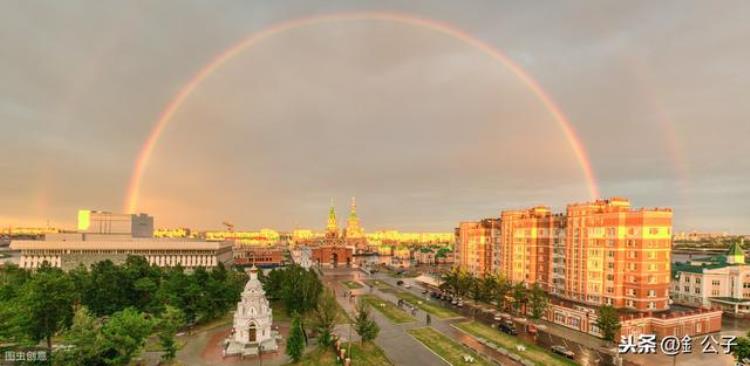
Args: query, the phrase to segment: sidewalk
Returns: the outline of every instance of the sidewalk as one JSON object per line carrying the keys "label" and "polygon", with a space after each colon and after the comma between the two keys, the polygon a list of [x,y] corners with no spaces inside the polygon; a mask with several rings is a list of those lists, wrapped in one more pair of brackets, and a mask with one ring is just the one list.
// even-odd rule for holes
{"label": "sidewalk", "polygon": [[[495,361],[505,365],[521,365],[520,363],[500,353],[495,350],[480,343],[473,337],[453,327],[452,324],[468,320],[463,317],[444,319],[442,320],[435,316],[431,315],[431,326],[448,337],[473,349],[490,361]],[[383,292],[377,289],[373,289],[373,293],[387,300],[397,303],[398,299],[394,294]],[[418,326],[425,326],[425,320],[427,313],[417,308],[416,317]],[[380,281],[385,282],[397,288],[399,288],[391,278],[377,276],[379,277],[373,277]],[[424,296],[413,291],[410,292],[420,297]]]}
{"label": "sidewalk", "polygon": [[[380,328],[380,332],[375,342],[384,352],[394,365],[422,365],[426,366],[437,365],[449,365],[406,332],[408,329],[423,326],[422,322],[414,322],[397,325],[393,324],[379,312],[373,309],[370,314]],[[355,311],[353,302],[340,295],[349,290],[339,283],[343,280],[358,280],[360,272],[354,272],[347,274],[325,273],[324,283],[332,285],[335,289],[337,302],[341,305],[343,309],[351,314]],[[366,293],[366,288],[353,290],[355,296]],[[347,334],[344,334],[345,339]]]}

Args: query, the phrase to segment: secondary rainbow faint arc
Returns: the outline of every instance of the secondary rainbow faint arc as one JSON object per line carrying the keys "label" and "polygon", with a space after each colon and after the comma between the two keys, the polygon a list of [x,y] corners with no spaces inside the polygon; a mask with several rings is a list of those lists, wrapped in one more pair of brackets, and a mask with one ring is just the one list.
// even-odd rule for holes
{"label": "secondary rainbow faint arc", "polygon": [[291,30],[324,23],[369,20],[392,22],[409,25],[437,32],[461,41],[483,52],[504,65],[534,93],[558,123],[570,145],[585,177],[591,198],[599,198],[599,192],[594,173],[585,149],[570,122],[554,101],[539,84],[525,70],[496,48],[476,38],[454,25],[431,19],[400,13],[376,12],[359,12],[355,13],[339,13],[310,16],[277,23],[250,35],[219,54],[197,72],[180,90],[164,108],[141,149],[135,163],[128,187],[126,199],[124,204],[126,212],[133,212],[137,210],[139,191],[144,173],[154,149],[161,135],[173,116],[195,89],[216,70],[241,52],[275,35]]}

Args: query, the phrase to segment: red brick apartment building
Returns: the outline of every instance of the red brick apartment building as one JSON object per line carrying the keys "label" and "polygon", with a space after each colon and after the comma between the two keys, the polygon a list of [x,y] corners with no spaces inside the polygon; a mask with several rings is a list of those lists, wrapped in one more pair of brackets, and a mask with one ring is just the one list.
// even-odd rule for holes
{"label": "red brick apartment building", "polygon": [[670,266],[672,215],[671,209],[631,209],[629,200],[622,198],[614,198],[609,200],[599,200],[594,202],[568,205],[565,253],[565,290],[562,297],[593,305],[611,305],[617,308],[625,308],[643,312],[669,309]]}
{"label": "red brick apartment building", "polygon": [[493,257],[493,249],[499,239],[500,227],[500,219],[485,219],[477,222],[463,222],[459,223],[459,227],[455,229],[456,238],[455,253],[456,253],[455,262],[458,266],[478,276],[482,276],[494,272]]}
{"label": "red brick apartment building", "polygon": [[501,231],[498,257],[500,257],[496,272],[513,282],[539,283],[546,291],[552,291],[554,287],[554,259],[561,260],[555,254],[555,248],[560,249],[563,244],[560,239],[564,224],[564,216],[557,214],[552,214],[549,208],[544,206],[539,206],[528,209],[501,211]]}
{"label": "red brick apartment building", "polygon": [[515,283],[539,284],[559,301],[553,301],[548,311],[548,319],[575,329],[597,335],[598,331],[594,325],[596,307],[610,305],[621,310],[623,317],[623,333],[644,332],[677,332],[677,324],[687,324],[683,334],[699,334],[720,330],[721,313],[713,311],[669,311],[672,215],[671,209],[632,209],[627,199],[616,197],[611,199],[567,205],[566,214],[553,214],[548,207],[540,206],[527,209],[502,211],[499,219],[494,218],[473,222],[462,222],[456,230],[456,264],[475,275],[498,274]]}

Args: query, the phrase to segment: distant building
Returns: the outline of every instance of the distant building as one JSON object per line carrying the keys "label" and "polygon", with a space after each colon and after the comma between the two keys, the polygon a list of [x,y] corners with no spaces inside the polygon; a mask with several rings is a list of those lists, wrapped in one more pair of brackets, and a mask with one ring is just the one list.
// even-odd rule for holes
{"label": "distant building", "polygon": [[87,266],[103,260],[110,260],[117,264],[124,263],[128,255],[143,256],[150,264],[167,267],[180,265],[185,268],[212,267],[222,263],[226,265],[232,265],[232,244],[227,242],[207,242],[203,241],[158,239],[142,236],[153,231],[153,218],[144,214],[137,215],[119,214],[82,210],[78,216],[79,232],[63,232],[46,234],[44,241],[26,240],[13,240],[10,245],[10,249],[20,251],[21,255],[18,263],[20,267],[30,269],[37,268],[47,261],[51,266],[68,270],[81,265]]}
{"label": "distant building", "polygon": [[154,224],[153,217],[146,214],[121,214],[99,211],[83,210],[79,210],[78,215],[78,232],[88,234],[125,235],[136,238],[149,238],[153,237],[154,229]]}
{"label": "distant building", "polygon": [[436,249],[425,247],[427,248],[420,248],[414,251],[414,259],[416,263],[420,265],[425,264],[429,265],[436,264],[436,259],[435,257],[437,253]]}
{"label": "distant building", "polygon": [[674,264],[675,277],[672,286],[672,298],[675,303],[706,308],[720,308],[728,315],[736,317],[750,317],[750,265],[746,264],[744,252],[742,248],[742,242],[738,241],[733,243],[725,255],[696,259],[686,263]]}
{"label": "distant building", "polygon": [[296,264],[300,266],[305,269],[310,269],[313,265],[312,252],[311,248],[303,246],[299,246],[291,251],[292,261]]}
{"label": "distant building", "polygon": [[38,268],[44,261],[55,267],[69,270],[81,264],[87,267],[99,261],[110,260],[116,264],[123,264],[129,255],[142,256],[151,264],[163,267],[173,267],[179,265],[185,268],[206,267],[213,267],[221,263],[230,267],[232,263],[232,248],[231,243],[191,241],[169,241],[154,239],[135,239],[128,241],[121,240],[109,241],[98,240],[94,241],[32,241],[26,240],[12,241],[10,248],[22,252],[18,263],[20,267],[29,269]]}
{"label": "distant building", "polygon": [[285,249],[281,247],[277,246],[270,247],[236,244],[233,249],[234,259],[234,264],[240,266],[255,266],[265,268],[276,267],[282,265],[284,258]]}
{"label": "distant building", "polygon": [[720,239],[730,237],[729,233],[725,232],[707,232],[691,231],[689,232],[683,232],[675,233],[673,240],[678,241],[688,241],[695,242],[716,239]]}

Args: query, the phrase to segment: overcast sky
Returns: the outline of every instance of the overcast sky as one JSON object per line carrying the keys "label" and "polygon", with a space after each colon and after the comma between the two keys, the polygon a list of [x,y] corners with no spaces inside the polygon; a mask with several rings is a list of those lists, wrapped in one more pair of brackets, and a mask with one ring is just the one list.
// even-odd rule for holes
{"label": "overcast sky", "polygon": [[[2,1],[0,14],[0,225],[73,225],[77,208],[121,211],[134,161],[161,110],[196,72],[220,52],[255,32],[282,21],[317,14],[359,11],[393,11],[450,23],[505,53],[536,79],[568,116],[588,152],[603,196],[626,196],[638,207],[673,207],[675,230],[715,230],[750,233],[750,3],[743,1],[546,2],[454,1],[320,1]],[[545,204],[562,211],[566,203],[589,200],[586,181],[562,130],[534,94],[506,67],[466,43],[423,28],[379,20],[329,22],[279,33],[233,58],[203,82],[177,112],[159,142],[144,176],[138,209],[154,215],[158,226],[220,227],[222,221],[232,221],[240,229],[323,227],[331,197],[343,219],[351,196],[356,196],[364,229],[451,230],[458,221],[499,215],[499,210]]]}

